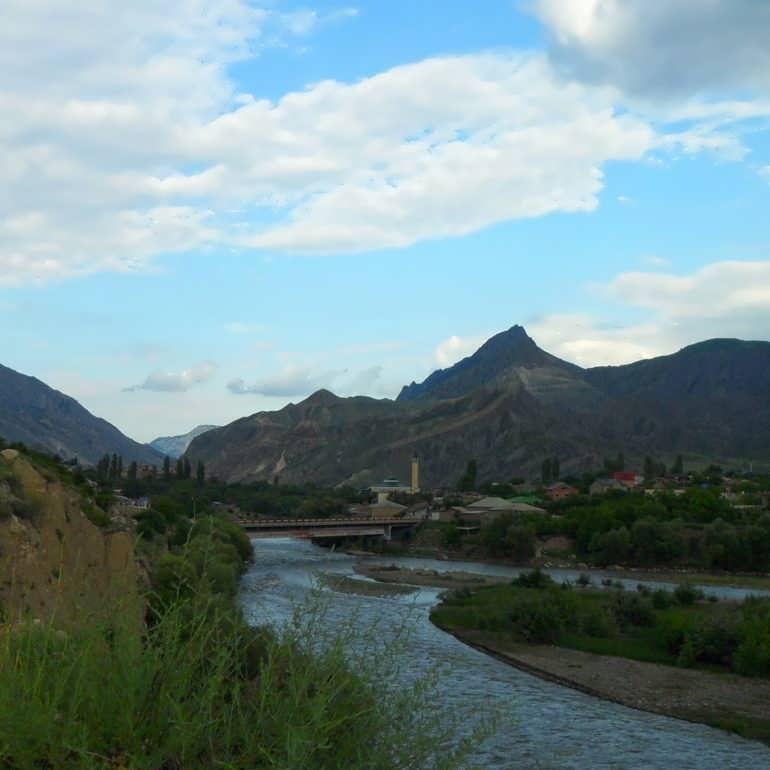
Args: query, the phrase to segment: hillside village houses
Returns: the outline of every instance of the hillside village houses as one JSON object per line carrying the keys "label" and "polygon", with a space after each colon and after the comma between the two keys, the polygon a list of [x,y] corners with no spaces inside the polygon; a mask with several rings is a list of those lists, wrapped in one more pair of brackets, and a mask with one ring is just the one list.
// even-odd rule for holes
{"label": "hillside village houses", "polygon": [[545,491],[546,496],[553,502],[558,502],[580,493],[579,489],[562,481],[549,485]]}
{"label": "hillside village houses", "polygon": [[441,511],[435,511],[431,517],[436,520],[449,521],[460,519],[465,521],[474,520],[480,523],[484,522],[506,513],[546,514],[545,509],[527,503],[495,497],[485,497],[463,506],[453,506]]}

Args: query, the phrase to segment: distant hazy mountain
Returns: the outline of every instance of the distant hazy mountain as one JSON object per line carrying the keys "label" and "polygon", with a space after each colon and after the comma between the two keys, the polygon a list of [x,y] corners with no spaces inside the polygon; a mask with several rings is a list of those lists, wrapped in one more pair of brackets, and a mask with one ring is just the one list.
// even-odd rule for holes
{"label": "distant hazy mountain", "polygon": [[177,458],[183,455],[194,438],[207,432],[217,427],[213,425],[199,425],[186,434],[177,436],[167,437],[159,437],[150,442],[149,445],[162,455],[167,455],[172,458]]}
{"label": "distant hazy mountain", "polygon": [[36,378],[24,375],[0,364],[0,435],[8,441],[19,441],[31,447],[58,454],[64,458],[78,457],[81,462],[94,464],[106,453],[122,455],[126,462],[134,461],[157,465],[163,458],[151,448],[130,439],[108,422],[91,414],[75,400],[51,388]]}
{"label": "distant hazy mountain", "polygon": [[504,480],[518,475],[535,476],[544,457],[559,456],[563,473],[599,468],[603,458],[623,450],[629,462],[640,466],[646,454],[670,462],[677,453],[704,461],[752,460],[758,465],[770,465],[770,343],[715,339],[687,347],[677,353],[624,366],[583,369],[542,351],[519,325],[486,342],[476,353],[452,367],[434,373],[422,383],[405,386],[396,402],[359,397],[342,399],[322,390],[303,402],[275,412],[258,413],[202,435],[192,442],[186,455],[205,462],[210,472],[226,480],[271,480],[278,475],[283,481],[363,484],[393,474],[406,478],[412,452],[420,454],[423,483],[430,488],[454,483],[470,458],[478,460],[480,478]]}

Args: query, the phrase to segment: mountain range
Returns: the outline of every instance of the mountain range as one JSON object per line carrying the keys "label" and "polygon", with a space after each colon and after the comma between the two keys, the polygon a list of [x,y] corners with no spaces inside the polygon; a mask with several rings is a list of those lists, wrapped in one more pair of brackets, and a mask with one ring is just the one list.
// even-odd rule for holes
{"label": "mountain range", "polygon": [[423,485],[433,488],[453,484],[471,459],[476,459],[481,479],[505,480],[515,476],[535,477],[544,458],[558,456],[563,473],[589,471],[620,451],[638,468],[646,455],[668,462],[679,453],[692,462],[753,462],[756,467],[770,467],[770,343],[715,339],[691,345],[673,354],[621,366],[582,368],[540,349],[520,325],[492,337],[473,354],[453,366],[433,373],[425,381],[404,386],[396,400],[359,397],[340,398],[325,389],[275,412],[260,412],[218,428],[204,424],[185,435],[155,439],[151,446],[137,443],[69,397],[38,380],[0,365],[0,437],[93,464],[105,453],[122,455],[125,460],[159,465],[164,455],[186,454],[192,461],[203,460],[209,473],[227,481],[281,480],[285,482],[366,485],[392,475],[407,478],[411,455],[420,455]]}
{"label": "mountain range", "polygon": [[158,464],[162,463],[162,456],[149,446],[133,441],[108,422],[93,415],[74,399],[50,387],[36,378],[22,374],[0,364],[0,436],[10,442],[22,442],[31,448],[43,450],[67,459],[76,457],[85,464],[94,464],[105,454],[118,453],[127,462]]}
{"label": "mountain range", "polygon": [[766,465],[770,459],[770,343],[718,338],[689,346],[676,353],[623,366],[582,368],[542,351],[519,325],[489,339],[476,353],[449,368],[434,372],[423,382],[405,386],[395,401],[362,397],[340,398],[325,390],[275,412],[260,412],[194,438],[186,454],[193,460],[203,460],[210,472],[227,481],[273,480],[362,485],[395,474],[405,478],[412,453],[420,455],[423,484],[432,487],[454,484],[471,458],[477,461],[481,479],[507,480],[514,476],[534,477],[545,457],[558,456],[564,473],[600,468],[604,457],[623,452],[630,462],[641,463],[646,454],[666,461],[681,453],[695,462],[750,460]]}

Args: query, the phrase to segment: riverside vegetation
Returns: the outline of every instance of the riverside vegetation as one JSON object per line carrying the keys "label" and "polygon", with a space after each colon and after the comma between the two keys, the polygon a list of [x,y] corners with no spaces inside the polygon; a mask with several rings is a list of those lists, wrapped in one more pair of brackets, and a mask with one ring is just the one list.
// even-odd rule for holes
{"label": "riverside vegetation", "polygon": [[[49,769],[193,770],[213,767],[296,770],[335,768],[464,768],[471,743],[448,749],[452,725],[439,726],[428,710],[430,688],[421,682],[408,692],[390,692],[365,663],[367,651],[352,653],[343,635],[319,646],[301,621],[281,632],[247,625],[235,601],[239,580],[253,553],[245,532],[227,519],[205,514],[194,521],[180,511],[155,512],[151,526],[139,526],[138,560],[147,566],[149,581],[140,598],[146,617],[138,625],[134,613],[124,611],[131,598],[121,594],[62,628],[54,614],[43,620],[30,617],[0,626],[0,766],[9,770]],[[16,495],[1,515],[32,520],[40,513]],[[84,490],[81,507],[104,529],[113,526],[109,517]],[[31,462],[43,461],[67,484],[73,472],[49,460],[26,455]],[[13,471],[0,459],[0,485],[9,490]]]}
{"label": "riverside vegetation", "polygon": [[[640,585],[637,591],[623,591],[621,584],[608,582],[604,588],[592,586],[589,576],[583,575],[576,585],[554,583],[546,573],[535,570],[521,575],[506,585],[461,589],[447,594],[430,617],[437,626],[455,633],[481,632],[494,641],[495,649],[514,650],[524,645],[550,645],[602,655],[713,672],[730,672],[747,677],[770,678],[770,598],[748,598],[741,602],[706,599],[700,591],[689,585],[680,585],[672,592],[651,589]],[[729,724],[729,714],[723,714],[721,723],[749,736],[770,740],[770,722],[746,724]]]}

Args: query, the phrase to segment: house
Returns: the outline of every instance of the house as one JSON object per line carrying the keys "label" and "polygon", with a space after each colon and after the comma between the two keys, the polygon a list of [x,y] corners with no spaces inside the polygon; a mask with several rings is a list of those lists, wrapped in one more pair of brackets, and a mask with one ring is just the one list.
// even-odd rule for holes
{"label": "house", "polygon": [[361,505],[351,506],[349,511],[352,515],[375,519],[401,517],[405,515],[407,507],[394,502],[390,500],[384,495],[380,493],[377,502],[367,505]]}
{"label": "house", "polygon": [[547,487],[545,493],[550,500],[554,502],[558,502],[568,498],[579,494],[579,490],[575,487],[563,482],[557,482]]}
{"label": "house", "polygon": [[635,487],[644,482],[644,477],[639,476],[633,471],[617,471],[613,474],[612,478],[629,488]]}
{"label": "house", "polygon": [[545,509],[525,503],[494,497],[486,497],[462,507],[458,506],[453,509],[458,516],[464,519],[478,519],[482,521],[487,521],[505,513],[516,514],[546,514]]}
{"label": "house", "polygon": [[625,492],[629,490],[629,485],[614,478],[601,478],[594,481],[589,488],[589,494],[592,496],[605,494],[612,491],[621,491]]}

